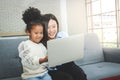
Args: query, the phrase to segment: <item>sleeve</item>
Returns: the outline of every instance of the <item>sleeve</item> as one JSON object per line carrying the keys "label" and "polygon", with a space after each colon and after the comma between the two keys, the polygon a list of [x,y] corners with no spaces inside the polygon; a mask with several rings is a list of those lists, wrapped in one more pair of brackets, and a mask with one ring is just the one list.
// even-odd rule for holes
{"label": "sleeve", "polygon": [[69,36],[67,32],[61,31],[60,33],[59,31],[56,37],[57,38],[64,38]]}
{"label": "sleeve", "polygon": [[29,47],[24,43],[26,42],[21,42],[19,46],[18,45],[19,56],[21,59],[23,66],[27,67],[31,69],[34,69],[39,67],[39,58],[36,56],[32,56],[30,55],[30,51]]}

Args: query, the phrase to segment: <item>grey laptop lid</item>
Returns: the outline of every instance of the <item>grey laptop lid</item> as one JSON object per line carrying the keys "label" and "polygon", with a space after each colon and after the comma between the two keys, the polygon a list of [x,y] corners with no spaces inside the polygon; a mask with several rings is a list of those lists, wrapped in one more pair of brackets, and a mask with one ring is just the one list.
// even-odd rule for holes
{"label": "grey laptop lid", "polygon": [[82,59],[83,58],[84,50],[84,34],[80,34],[78,35],[74,35],[66,38],[62,38],[51,40],[50,39],[47,43],[48,51],[48,61],[49,67],[51,67],[65,63],[72,61],[74,61],[78,59]]}

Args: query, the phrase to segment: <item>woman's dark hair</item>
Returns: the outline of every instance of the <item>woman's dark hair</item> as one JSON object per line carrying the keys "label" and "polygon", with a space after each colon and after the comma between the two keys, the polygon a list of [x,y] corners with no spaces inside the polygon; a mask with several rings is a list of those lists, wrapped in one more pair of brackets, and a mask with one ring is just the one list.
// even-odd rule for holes
{"label": "woman's dark hair", "polygon": [[[58,30],[56,31],[59,31],[59,23],[56,17],[54,16],[56,15],[54,15],[50,13],[48,14],[46,14],[42,16],[42,20],[45,25],[46,29],[46,32],[48,28],[48,24],[50,20],[50,19],[55,20],[57,24],[57,28]],[[48,40],[49,40],[49,39],[48,38]]]}
{"label": "woman's dark hair", "polygon": [[42,20],[42,16],[40,10],[37,10],[39,9],[32,7],[28,7],[30,8],[26,9],[22,15],[23,17],[22,18],[26,25],[26,27],[25,31],[28,32],[26,31],[31,32],[32,27],[38,25],[42,25],[43,27],[43,39],[39,42],[42,42],[46,47],[47,37],[47,32],[45,28],[45,25]]}

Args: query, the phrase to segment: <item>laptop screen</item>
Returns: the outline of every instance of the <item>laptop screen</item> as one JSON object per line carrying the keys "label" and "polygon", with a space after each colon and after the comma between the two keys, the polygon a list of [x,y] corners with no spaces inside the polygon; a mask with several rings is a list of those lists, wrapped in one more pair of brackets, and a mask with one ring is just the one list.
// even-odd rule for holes
{"label": "laptop screen", "polygon": [[53,67],[54,66],[63,64],[68,62],[78,60],[76,59],[81,59],[83,58],[84,50],[84,34],[78,34],[80,35],[75,35],[64,38],[54,39],[55,40],[50,40],[47,42],[48,52],[48,61],[49,67]]}

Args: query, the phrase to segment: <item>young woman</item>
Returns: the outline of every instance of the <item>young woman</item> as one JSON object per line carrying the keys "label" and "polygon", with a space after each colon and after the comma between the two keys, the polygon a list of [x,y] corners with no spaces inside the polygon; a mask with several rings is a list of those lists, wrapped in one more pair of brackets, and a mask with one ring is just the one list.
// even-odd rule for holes
{"label": "young woman", "polygon": [[25,10],[25,12],[23,14],[23,18],[22,18],[23,20],[26,24],[26,32],[29,37],[29,39],[25,41],[23,41],[20,43],[18,48],[19,52],[19,57],[21,58],[22,66],[23,64],[23,69],[22,78],[26,80],[52,80],[49,74],[48,75],[47,64],[48,59],[47,58],[47,53],[46,55],[47,51],[45,46],[44,46],[46,43],[46,34],[45,27],[41,20],[41,16],[39,10],[36,8],[32,8],[30,7],[29,9]]}
{"label": "young woman", "polygon": [[[63,72],[69,75],[74,79],[72,80],[87,80],[87,79],[86,75],[82,69],[73,62],[68,62],[70,63],[66,63],[55,67],[56,69],[54,71],[52,70],[53,71],[49,70],[49,75],[50,73],[51,77],[55,77],[56,78],[52,80],[57,80],[57,78],[55,76],[58,70],[59,71]],[[46,25],[45,25],[47,30],[48,38],[48,40],[51,40],[52,39],[65,37],[66,36],[66,33],[65,36],[63,35],[65,34],[60,35],[59,35],[58,31],[59,33],[59,24],[57,18],[52,14],[46,14],[44,15],[43,16],[43,20]],[[56,71],[56,73],[53,72]]]}

